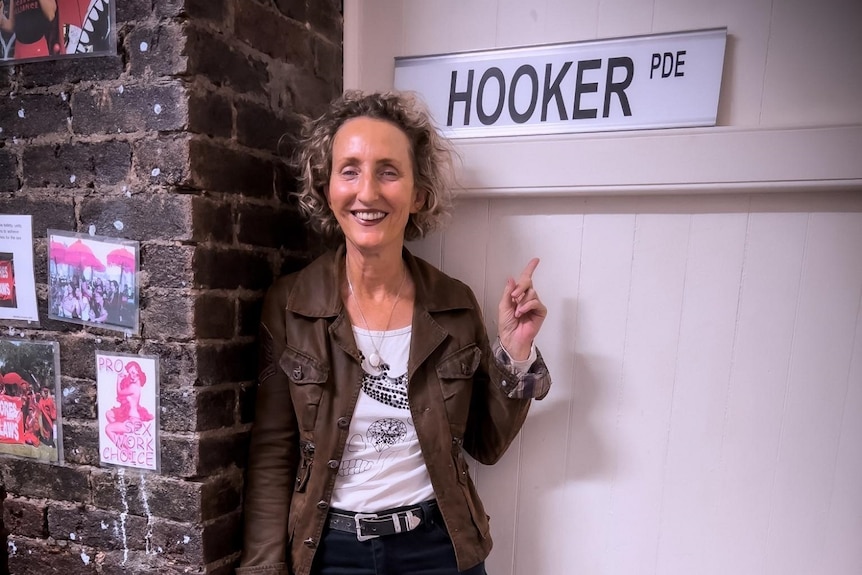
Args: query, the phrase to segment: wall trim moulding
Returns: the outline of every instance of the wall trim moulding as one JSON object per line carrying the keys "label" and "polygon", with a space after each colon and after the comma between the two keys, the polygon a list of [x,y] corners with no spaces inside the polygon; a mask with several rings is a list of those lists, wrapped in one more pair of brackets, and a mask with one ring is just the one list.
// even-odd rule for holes
{"label": "wall trim moulding", "polygon": [[828,127],[763,129],[717,128],[663,130],[650,132],[637,131],[587,134],[463,139],[454,142],[462,161],[459,180],[465,197],[484,197],[522,195],[540,195],[544,196],[691,193],[719,193],[862,190],[862,125]]}

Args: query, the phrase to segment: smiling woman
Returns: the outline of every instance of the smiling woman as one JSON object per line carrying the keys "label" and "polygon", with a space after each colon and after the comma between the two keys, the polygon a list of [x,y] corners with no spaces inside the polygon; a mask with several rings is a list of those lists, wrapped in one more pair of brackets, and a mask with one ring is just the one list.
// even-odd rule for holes
{"label": "smiling woman", "polygon": [[532,259],[517,280],[508,279],[498,309],[499,338],[491,346],[475,296],[467,286],[410,254],[403,244],[439,226],[450,205],[451,151],[420,104],[406,95],[347,93],[307,127],[299,156],[301,179],[300,204],[313,226],[338,246],[301,271],[282,278],[266,296],[260,333],[259,385],[249,458],[245,504],[245,545],[239,573],[341,575],[396,572],[430,575],[482,575],[491,544],[488,518],[470,478],[464,452],[486,465],[500,458],[520,430],[532,400],[544,397],[550,389],[550,375],[533,343],[547,313],[531,282],[538,260]]}

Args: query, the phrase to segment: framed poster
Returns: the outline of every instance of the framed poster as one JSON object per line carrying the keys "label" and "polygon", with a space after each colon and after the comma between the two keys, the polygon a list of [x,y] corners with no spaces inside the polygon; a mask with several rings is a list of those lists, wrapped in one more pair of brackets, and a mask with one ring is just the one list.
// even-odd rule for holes
{"label": "framed poster", "polygon": [[100,462],[104,464],[157,471],[160,467],[158,400],[159,394],[158,357],[104,352],[97,351],[96,356]]}
{"label": "framed poster", "polygon": [[19,320],[35,322],[39,321],[35,286],[32,229],[32,215],[8,215],[2,214],[0,218],[0,320]]}
{"label": "framed poster", "polygon": [[139,330],[139,297],[137,283],[139,267],[139,243],[134,241],[48,230],[48,284],[48,316],[53,319],[116,330],[136,334]]}
{"label": "framed poster", "polygon": [[1,0],[0,5],[0,64],[13,64],[27,61],[116,54],[117,46],[115,0]]}
{"label": "framed poster", "polygon": [[0,338],[0,373],[2,377],[0,384],[0,453],[54,462],[62,461],[62,436],[60,390],[59,347],[58,342],[41,342]]}

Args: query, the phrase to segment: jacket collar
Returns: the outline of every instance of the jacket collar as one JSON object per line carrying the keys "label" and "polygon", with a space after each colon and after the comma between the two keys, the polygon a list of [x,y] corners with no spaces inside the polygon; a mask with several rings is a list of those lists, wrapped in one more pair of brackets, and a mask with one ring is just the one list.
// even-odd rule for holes
{"label": "jacket collar", "polygon": [[[291,312],[308,317],[338,317],[343,311],[340,287],[345,280],[345,249],[343,245],[336,250],[325,253],[299,272],[288,297],[286,307]],[[405,246],[402,255],[415,285],[415,304],[417,315],[421,309],[431,313],[462,309],[474,309],[474,302],[467,287],[450,278],[423,260],[412,255]]]}
{"label": "jacket collar", "polygon": [[[402,256],[411,274],[415,287],[415,297],[413,317],[413,328],[408,365],[408,377],[412,378],[417,369],[450,334],[433,318],[432,313],[461,309],[474,309],[475,297],[466,285],[447,276],[423,260],[414,256],[404,247]],[[344,283],[345,265],[345,251],[343,246],[336,251],[326,253],[299,272],[287,300],[286,307],[289,311],[307,317],[334,318],[328,328],[335,344],[358,362],[360,357],[349,320],[345,312],[339,288]]]}

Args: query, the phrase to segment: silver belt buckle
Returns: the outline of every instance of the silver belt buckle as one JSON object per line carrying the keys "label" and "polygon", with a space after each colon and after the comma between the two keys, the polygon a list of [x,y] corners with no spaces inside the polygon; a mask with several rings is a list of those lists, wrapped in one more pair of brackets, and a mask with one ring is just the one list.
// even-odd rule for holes
{"label": "silver belt buckle", "polygon": [[357,536],[358,541],[364,541],[380,537],[374,534],[370,535],[363,535],[361,531],[361,527],[360,522],[363,519],[377,519],[378,515],[374,513],[355,513],[354,518]]}

